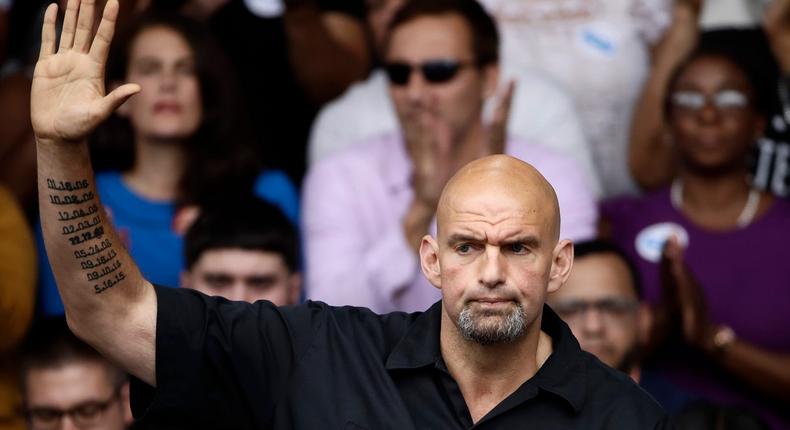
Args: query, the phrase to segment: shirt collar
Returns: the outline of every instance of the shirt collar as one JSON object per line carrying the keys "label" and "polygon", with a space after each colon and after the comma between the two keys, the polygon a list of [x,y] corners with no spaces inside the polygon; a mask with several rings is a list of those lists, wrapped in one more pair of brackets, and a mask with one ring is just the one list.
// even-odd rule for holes
{"label": "shirt collar", "polygon": [[[505,401],[510,404],[519,404],[535,396],[535,387],[558,396],[566,401],[577,413],[581,411],[585,398],[587,379],[583,353],[569,328],[549,306],[544,305],[540,329],[552,337],[553,352],[537,373]],[[415,369],[430,366],[438,366],[442,361],[439,339],[442,307],[440,300],[416,318],[406,333],[391,352],[386,362],[387,370],[404,369]]]}

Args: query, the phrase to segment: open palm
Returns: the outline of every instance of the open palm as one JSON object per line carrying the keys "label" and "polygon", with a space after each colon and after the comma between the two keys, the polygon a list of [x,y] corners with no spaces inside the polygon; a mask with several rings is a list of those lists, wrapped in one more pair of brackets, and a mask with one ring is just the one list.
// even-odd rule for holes
{"label": "open palm", "polygon": [[55,21],[57,13],[57,5],[51,4],[45,14],[40,55],[35,68],[31,92],[31,116],[33,129],[37,139],[65,142],[82,140],[128,98],[140,90],[138,85],[127,83],[105,96],[104,79],[104,70],[118,12],[118,0],[108,0],[95,38],[92,33],[95,0],[69,0],[66,10],[60,44],[56,52]]}

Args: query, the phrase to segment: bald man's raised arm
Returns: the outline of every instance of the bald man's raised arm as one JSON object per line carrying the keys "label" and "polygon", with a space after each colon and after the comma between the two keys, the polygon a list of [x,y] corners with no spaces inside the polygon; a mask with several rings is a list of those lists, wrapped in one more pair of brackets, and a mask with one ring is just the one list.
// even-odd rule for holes
{"label": "bald man's raised arm", "polygon": [[31,93],[31,117],[37,144],[38,178],[40,215],[45,244],[72,331],[105,355],[145,382],[155,385],[155,364],[156,294],[153,288],[143,277],[109,223],[98,197],[85,138],[124,101],[139,90],[138,85],[124,85],[104,96],[104,68],[118,10],[118,0],[108,0],[96,37],[92,36],[94,0],[69,0],[60,41],[60,48],[56,48],[55,20],[58,6],[50,5],[44,17],[41,52],[34,74]]}

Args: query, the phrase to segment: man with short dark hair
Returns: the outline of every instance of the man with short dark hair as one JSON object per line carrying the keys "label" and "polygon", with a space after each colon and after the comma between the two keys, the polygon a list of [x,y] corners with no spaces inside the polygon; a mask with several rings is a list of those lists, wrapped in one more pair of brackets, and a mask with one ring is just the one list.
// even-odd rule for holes
{"label": "man with short dark hair", "polygon": [[562,289],[550,295],[547,302],[569,326],[583,349],[593,354],[609,366],[629,374],[634,380],[639,381],[638,350],[645,342],[649,330],[651,314],[649,306],[641,301],[641,288],[638,274],[630,261],[621,250],[614,245],[601,241],[590,241],[574,245],[574,268],[568,280]]}
{"label": "man with short dark hair", "polygon": [[298,267],[299,255],[298,237],[293,226],[278,208],[258,199],[251,199],[247,201],[215,207],[202,208],[198,217],[186,233],[184,244],[186,268],[181,277],[181,286],[194,289],[209,295],[217,295],[233,300],[253,302],[257,300],[268,300],[277,305],[298,304],[301,290],[301,275]]}
{"label": "man with short dark hair", "polygon": [[477,158],[491,154],[506,153],[533,164],[555,187],[564,216],[563,236],[575,240],[591,238],[595,233],[597,207],[590,186],[593,182],[574,160],[537,144],[508,136],[506,130],[510,95],[506,95],[489,125],[482,118],[484,101],[495,94],[499,85],[499,39],[495,22],[475,0],[421,0],[408,2],[395,14],[390,23],[384,58],[389,81],[389,91],[400,125],[399,132],[378,136],[355,145],[312,166],[304,184],[302,221],[305,240],[308,298],[325,301],[330,304],[364,306],[378,312],[423,310],[440,298],[419,273],[418,250],[421,237],[430,232],[440,192],[447,181],[460,167]]}
{"label": "man with short dark hair", "polygon": [[21,377],[25,410],[29,426],[32,430],[91,428],[110,430],[123,429],[130,425],[132,420],[129,404],[129,386],[126,375],[92,348],[77,338],[69,330],[63,317],[40,321],[30,332],[22,350]]}

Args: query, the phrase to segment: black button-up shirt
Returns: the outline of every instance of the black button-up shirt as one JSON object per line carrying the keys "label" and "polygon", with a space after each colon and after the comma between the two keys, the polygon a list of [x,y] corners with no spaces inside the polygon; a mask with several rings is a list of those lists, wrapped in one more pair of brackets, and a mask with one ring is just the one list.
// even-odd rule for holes
{"label": "black button-up shirt", "polygon": [[475,424],[472,420],[460,390],[443,361],[439,342],[441,303],[437,303],[424,313],[377,315],[364,308],[332,307],[317,301],[298,306],[278,308],[265,301],[249,304],[208,297],[190,290],[157,288],[158,302],[156,344],[156,390],[134,380],[132,390],[132,404],[135,415],[153,428],[282,429],[459,429],[477,428],[592,429],[653,429],[670,428],[667,417],[658,404],[625,375],[607,367],[581,349],[568,328],[548,306],[544,306],[541,329],[552,337],[553,352],[536,374]]}

